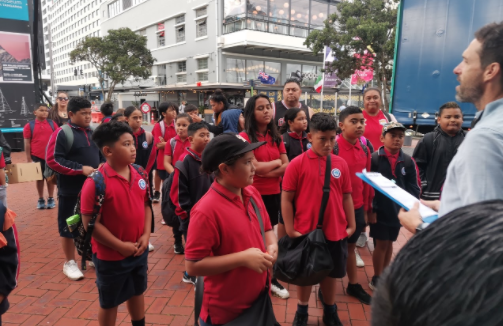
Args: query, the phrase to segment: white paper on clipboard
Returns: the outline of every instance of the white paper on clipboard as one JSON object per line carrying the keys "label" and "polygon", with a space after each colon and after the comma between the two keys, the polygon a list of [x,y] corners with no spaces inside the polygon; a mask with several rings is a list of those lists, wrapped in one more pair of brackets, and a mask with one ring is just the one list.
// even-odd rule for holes
{"label": "white paper on clipboard", "polygon": [[400,206],[409,211],[413,207],[415,203],[419,202],[419,212],[424,222],[430,223],[438,218],[438,213],[423,204],[416,198],[379,173],[373,172],[366,172],[365,170],[361,173],[357,173],[357,176],[370,185],[375,189],[379,191],[395,202]]}

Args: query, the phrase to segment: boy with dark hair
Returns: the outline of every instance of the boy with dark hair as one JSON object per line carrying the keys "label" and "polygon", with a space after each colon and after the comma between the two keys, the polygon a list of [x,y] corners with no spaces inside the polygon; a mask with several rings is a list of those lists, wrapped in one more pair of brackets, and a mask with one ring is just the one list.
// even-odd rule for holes
{"label": "boy with dark hair", "polygon": [[66,261],[63,268],[63,272],[70,280],[81,280],[84,276],[75,262],[75,247],[72,234],[67,228],[66,219],[74,214],[74,209],[78,199],[78,195],[86,179],[104,160],[98,148],[94,142],[90,141],[92,137],[92,131],[90,127],[91,119],[91,102],[81,97],[75,97],[70,100],[68,105],[69,123],[56,130],[52,135],[47,146],[46,159],[47,165],[58,174],[58,226]]}
{"label": "boy with dark hair", "polygon": [[[308,233],[316,229],[320,207],[318,203],[312,198],[322,198],[326,166],[329,156],[331,165],[330,188],[330,193],[324,217],[322,229],[334,263],[334,268],[330,273],[320,284],[324,299],[322,302],[324,307],[323,322],[328,326],[337,326],[342,325],[337,313],[336,298],[336,286],[338,278],[342,278],[346,275],[347,240],[355,231],[354,207],[352,197],[351,177],[347,163],[341,158],[332,153],[335,143],[337,126],[333,117],[325,113],[318,113],[312,116],[308,138],[312,145],[310,149],[292,160],[286,170],[283,181],[283,189],[281,203],[282,213],[287,234],[293,239]],[[311,286],[301,287],[297,286],[298,306],[293,325],[298,326],[307,326],[308,314],[308,304],[311,293]]]}
{"label": "boy with dark hair", "polygon": [[[24,126],[23,135],[27,162],[40,162],[42,174],[44,174],[46,164],[45,159],[45,151],[50,138],[52,134],[58,127],[54,120],[48,119],[49,109],[46,104],[37,104],[34,109],[35,119],[30,121]],[[36,186],[39,197],[37,207],[37,209],[53,209],[56,205],[53,197],[55,184],[52,182],[46,182],[49,196],[47,200],[47,206],[43,195],[44,191],[44,179],[36,181]]]}
{"label": "boy with dark hair", "polygon": [[[206,124],[201,122],[191,124],[188,128],[188,138],[190,142],[190,148],[186,148],[184,153],[179,161],[174,166],[174,172],[173,181],[170,194],[171,200],[176,207],[175,212],[180,220],[180,229],[183,233],[187,242],[187,233],[190,221],[190,213],[192,208],[209,189],[213,181],[213,176],[201,172],[201,156],[204,149],[210,140],[210,133]],[[195,284],[195,277],[191,276],[184,272],[183,277],[183,282]]]}
{"label": "boy with dark hair", "polygon": [[112,102],[107,101],[103,103],[100,108],[100,111],[103,115],[104,116],[101,121],[102,123],[106,123],[110,121],[112,118],[114,107]]}
{"label": "boy with dark hair", "polygon": [[184,113],[187,113],[194,121],[195,122],[199,122],[200,119],[198,113],[198,109],[195,105],[191,104],[187,104],[185,107]]}
{"label": "boy with dark hair", "polygon": [[419,169],[421,180],[422,189],[421,198],[425,200],[438,200],[440,197],[440,193],[447,175],[447,168],[457,152],[457,150],[465,138],[465,132],[461,129],[463,122],[463,114],[459,105],[455,102],[447,102],[441,106],[439,110],[438,125],[433,132],[425,134],[423,138],[418,142],[413,154],[415,160]]}
{"label": "boy with dark hair", "polygon": [[372,188],[356,175],[364,170],[370,171],[371,165],[371,154],[369,148],[360,140],[365,130],[365,119],[360,108],[353,106],[349,106],[339,114],[339,126],[342,131],[341,135],[337,136],[334,150],[334,154],[344,159],[348,165],[350,174],[352,192],[351,194],[354,207],[356,226],[356,230],[348,239],[348,250],[347,267],[348,281],[347,294],[356,298],[361,302],[370,306],[371,297],[362,287],[358,282],[357,267],[363,267],[364,263],[357,251],[356,247],[356,243],[360,235],[365,230],[368,214],[372,214],[372,202],[374,193]]}
{"label": "boy with dark hair", "polygon": [[[98,145],[106,159],[106,163],[100,167],[96,173],[101,173],[106,187],[100,214],[96,219],[92,239],[93,261],[96,267],[96,282],[99,292],[100,308],[98,314],[98,319],[100,326],[106,326],[115,325],[118,306],[127,301],[127,307],[133,326],[145,326],[145,313],[143,292],[147,289],[148,249],[152,216],[148,179],[141,175],[148,175],[141,167],[133,165],[136,155],[132,129],[126,124],[119,122],[110,122],[99,126],[94,133],[92,139]],[[96,199],[96,188],[93,178],[88,178],[83,186],[81,196],[81,210],[83,224],[86,228],[91,220]]]}
{"label": "boy with dark hair", "polygon": [[[420,181],[418,177],[419,172],[413,159],[402,151],[404,137],[404,133],[406,129],[403,125],[397,122],[392,122],[384,125],[381,137],[381,142],[385,144],[377,151],[372,154],[371,165],[371,171],[380,173],[385,177],[391,180],[398,186],[405,190],[415,197],[419,198],[420,192]],[[376,192],[373,203],[373,213],[369,215],[370,231],[370,237],[374,238],[375,242],[375,248],[373,256],[374,275],[369,285],[372,290],[375,290],[379,277],[383,271],[390,263],[393,250],[393,244],[397,239],[401,226],[398,216],[400,207],[390,199],[380,192]]]}

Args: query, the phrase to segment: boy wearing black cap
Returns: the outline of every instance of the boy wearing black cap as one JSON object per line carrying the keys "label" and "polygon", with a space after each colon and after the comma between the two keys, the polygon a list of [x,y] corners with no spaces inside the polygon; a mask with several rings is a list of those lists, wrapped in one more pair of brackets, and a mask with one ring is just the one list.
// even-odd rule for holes
{"label": "boy wearing black cap", "polygon": [[[381,137],[381,141],[385,144],[377,152],[372,153],[371,166],[371,172],[378,172],[415,197],[419,198],[420,192],[420,181],[418,178],[419,172],[416,164],[412,158],[401,150],[404,139],[404,133],[406,129],[403,125],[397,122],[392,122],[384,125]],[[381,193],[376,191],[373,203],[373,214],[369,214],[370,232],[370,237],[374,238],[375,242],[375,248],[373,256],[374,275],[369,285],[372,290],[375,290],[378,279],[385,267],[389,266],[393,250],[393,244],[397,239],[401,226],[398,217],[400,207],[387,197]]]}
{"label": "boy wearing black cap", "polygon": [[[273,232],[267,211],[258,191],[251,186],[255,172],[253,162],[253,150],[265,144],[264,142],[250,143],[240,136],[232,133],[224,133],[214,138],[205,148],[202,155],[202,168],[206,173],[215,173],[215,180],[208,191],[192,209],[185,252],[186,268],[189,275],[205,276],[203,300],[199,325],[218,325],[225,324],[235,319],[253,304],[265,290],[269,275],[268,271],[277,258],[277,240]],[[262,221],[265,233],[265,246],[261,230],[259,217]],[[258,217],[254,205],[260,214]]]}

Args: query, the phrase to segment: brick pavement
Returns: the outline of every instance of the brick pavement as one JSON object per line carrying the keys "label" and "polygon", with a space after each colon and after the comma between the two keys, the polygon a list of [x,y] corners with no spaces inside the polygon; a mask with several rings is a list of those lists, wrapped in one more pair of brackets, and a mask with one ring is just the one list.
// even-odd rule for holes
{"label": "brick pavement", "polygon": [[[18,214],[16,223],[18,228],[21,248],[21,268],[18,288],[8,297],[12,308],[1,318],[5,325],[43,326],[97,326],[98,297],[95,281],[95,273],[92,267],[85,274],[85,279],[80,281],[69,281],[62,273],[64,258],[61,250],[56,221],[58,209],[48,210],[36,210],[37,195],[34,183],[8,185],[8,206]],[[193,315],[194,295],[193,286],[181,282],[184,265],[184,256],[173,254],[173,241],[169,227],[161,225],[160,205],[156,204],[154,208],[156,219],[156,230],[150,239],[156,249],[149,256],[148,289],[145,294],[146,316],[147,325],[193,325]],[[361,304],[355,299],[346,295],[343,288],[347,287],[347,278],[340,280],[337,286],[337,303],[341,320],[345,326],[366,326],[370,324],[370,307]],[[296,310],[297,298],[295,287],[289,286],[290,299],[284,300],[274,297],[272,299],[277,320],[283,325],[291,325]],[[371,255],[373,248],[371,243],[366,249],[359,249],[366,266],[358,270],[359,281],[368,292],[368,282],[373,274]],[[315,288],[309,302],[309,325],[322,325],[322,307],[315,295]],[[119,306],[118,325],[122,326],[131,325],[125,305]],[[403,229],[394,247],[395,253],[402,247],[411,235]],[[25,153],[13,153],[13,162],[25,162]]]}

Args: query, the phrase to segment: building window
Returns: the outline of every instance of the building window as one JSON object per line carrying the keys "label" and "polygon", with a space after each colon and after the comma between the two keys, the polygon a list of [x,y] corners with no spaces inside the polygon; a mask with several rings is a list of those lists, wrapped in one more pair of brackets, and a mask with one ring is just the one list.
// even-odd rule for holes
{"label": "building window", "polygon": [[177,72],[179,73],[186,72],[186,61],[182,61],[177,63]]}
{"label": "building window", "polygon": [[179,16],[175,18],[175,24],[180,24],[185,22],[185,15],[181,15],[183,16]]}
{"label": "building window", "polygon": [[226,70],[225,68],[226,76],[226,82],[231,83],[241,83],[245,81],[245,60],[243,59],[237,59],[227,58],[226,61]]}
{"label": "building window", "polygon": [[116,1],[108,5],[108,17],[111,18],[119,14],[120,12],[120,2],[118,1]]}
{"label": "building window", "polygon": [[142,36],[146,36],[146,29],[143,29],[139,31],[138,34]]}
{"label": "building window", "polygon": [[181,75],[177,75],[177,83],[186,83],[187,81],[187,75],[185,74],[179,74]]}
{"label": "building window", "polygon": [[253,80],[258,79],[260,71],[264,71],[264,62],[262,61],[250,60],[246,60],[246,79],[249,80]]}
{"label": "building window", "polygon": [[199,81],[208,81],[208,72],[204,72],[200,73],[197,73],[198,82]]}
{"label": "building window", "polygon": [[122,0],[123,4],[123,10],[125,10],[131,7],[132,5],[132,0]]}
{"label": "building window", "polygon": [[202,18],[204,19],[197,20],[196,23],[196,38],[207,36],[207,29],[206,18]]}
{"label": "building window", "polygon": [[160,34],[159,34],[157,38],[158,43],[158,47],[162,47],[165,46],[165,40],[164,33]]}
{"label": "building window", "polygon": [[200,59],[197,59],[197,70],[209,69],[208,68],[208,58],[204,58]]}
{"label": "building window", "polygon": [[196,18],[203,16],[206,16],[207,14],[207,7],[202,8],[196,9]]}
{"label": "building window", "polygon": [[183,25],[175,27],[176,37],[176,43],[184,42],[185,40],[185,25]]}

